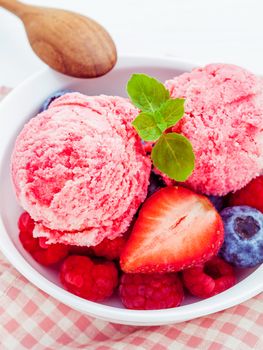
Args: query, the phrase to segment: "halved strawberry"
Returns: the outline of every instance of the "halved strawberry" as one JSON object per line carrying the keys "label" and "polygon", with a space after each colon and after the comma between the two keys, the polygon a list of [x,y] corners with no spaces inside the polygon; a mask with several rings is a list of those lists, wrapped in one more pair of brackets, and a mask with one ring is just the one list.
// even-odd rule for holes
{"label": "halved strawberry", "polygon": [[177,271],[209,260],[212,256],[216,255],[223,242],[224,234],[223,224],[221,218],[211,203],[206,197],[197,194],[185,188],[177,186],[170,186],[160,190],[147,199],[139,212],[139,216],[135,224],[130,237],[121,255],[120,263],[122,270],[128,273],[168,272]]}

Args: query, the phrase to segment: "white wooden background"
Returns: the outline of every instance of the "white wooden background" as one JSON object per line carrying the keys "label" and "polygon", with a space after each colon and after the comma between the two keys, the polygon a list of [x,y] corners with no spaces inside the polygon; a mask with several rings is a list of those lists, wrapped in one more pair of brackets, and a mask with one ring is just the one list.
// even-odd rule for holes
{"label": "white wooden background", "polygon": [[[263,73],[263,0],[257,0],[107,0],[25,0],[25,2],[39,5],[60,7],[77,11],[87,15],[97,20],[107,28],[116,42],[119,53],[130,53],[174,56],[201,64],[213,62],[229,62],[241,65],[259,73]],[[21,23],[18,19],[0,8],[0,85],[14,86],[33,73],[45,65],[37,59],[30,49]]]}

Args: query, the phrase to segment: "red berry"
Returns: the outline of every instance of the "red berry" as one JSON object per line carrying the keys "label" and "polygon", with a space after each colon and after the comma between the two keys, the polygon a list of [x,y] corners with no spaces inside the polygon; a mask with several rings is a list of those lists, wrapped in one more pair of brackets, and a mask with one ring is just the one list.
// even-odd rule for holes
{"label": "red berry", "polygon": [[73,255],[89,255],[87,256],[93,255],[93,252],[92,247],[83,246],[71,245],[69,246],[70,250],[70,254]]}
{"label": "red berry", "polygon": [[18,226],[20,231],[19,238],[25,250],[29,252],[36,261],[43,265],[48,266],[54,264],[58,262],[67,256],[69,251],[69,247],[65,245],[61,244],[55,244],[49,245],[45,243],[47,239],[43,238],[34,238],[33,235],[34,226],[34,222],[31,218],[28,213],[24,212],[20,217],[18,222]]}
{"label": "red berry", "polygon": [[125,307],[130,309],[147,310],[155,310],[175,307],[180,305],[184,297],[183,288],[180,280],[176,274],[162,274],[154,273],[152,274],[123,274],[119,289],[121,300]]}
{"label": "red berry", "polygon": [[20,216],[18,222],[18,227],[20,232],[27,232],[32,233],[34,228],[34,222],[33,220],[27,212],[23,212]]}
{"label": "red berry", "polygon": [[229,200],[229,206],[237,206],[244,205],[253,207],[257,209],[263,213],[263,175],[252,180],[250,183],[240,190],[231,195],[230,199]]}
{"label": "red berry", "polygon": [[118,272],[114,262],[94,262],[89,257],[77,255],[71,255],[63,263],[60,272],[60,278],[63,285],[67,290],[76,295],[92,301],[100,301],[111,296],[118,283]]}
{"label": "red berry", "polygon": [[134,225],[131,235],[128,240],[121,255],[120,264],[123,271],[129,273],[136,273],[171,272],[176,271],[202,263],[208,260],[217,253],[223,242],[224,230],[221,217],[211,203],[205,196],[199,195],[185,188],[177,186],[169,186],[159,190],[146,200],[141,209],[137,220]]}
{"label": "red berry", "polygon": [[124,247],[126,243],[126,239],[122,237],[118,237],[112,240],[106,238],[99,244],[93,247],[92,248],[95,255],[100,257],[104,257],[109,260],[119,259],[119,258]]}
{"label": "red berry", "polygon": [[211,260],[199,266],[193,267],[183,271],[183,280],[184,284],[191,294],[198,297],[203,298],[208,298],[224,291],[231,287],[236,283],[236,279],[234,273],[233,267],[220,258],[218,257],[213,257]]}
{"label": "red berry", "polygon": [[39,237],[38,239],[38,243],[41,248],[45,249],[49,247],[50,246],[46,243],[47,239],[44,237]]}
{"label": "red berry", "polygon": [[19,234],[19,238],[25,250],[32,254],[35,251],[39,248],[38,239],[34,238],[33,237],[32,232],[28,231],[20,231]]}
{"label": "red berry", "polygon": [[42,248],[39,246],[37,250],[31,253],[34,259],[41,264],[45,266],[48,266],[56,263],[60,261],[66,257],[68,255],[69,249],[66,245],[60,244],[51,244],[47,245],[47,248]]}

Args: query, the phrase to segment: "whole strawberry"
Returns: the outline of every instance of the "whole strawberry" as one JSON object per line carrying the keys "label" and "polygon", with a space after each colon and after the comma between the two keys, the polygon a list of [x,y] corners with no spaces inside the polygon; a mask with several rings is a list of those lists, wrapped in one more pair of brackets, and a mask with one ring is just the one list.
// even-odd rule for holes
{"label": "whole strawberry", "polygon": [[176,274],[161,274],[156,273],[152,274],[122,274],[119,290],[121,300],[125,307],[130,309],[147,310],[155,310],[175,307],[180,305],[184,296],[183,288],[180,280]]}
{"label": "whole strawberry", "polygon": [[91,260],[89,257],[77,255],[73,255],[65,259],[60,270],[60,278],[61,282],[66,289],[72,293],[80,297],[93,301],[101,301],[111,296],[118,283],[118,272],[114,262],[99,262]]}

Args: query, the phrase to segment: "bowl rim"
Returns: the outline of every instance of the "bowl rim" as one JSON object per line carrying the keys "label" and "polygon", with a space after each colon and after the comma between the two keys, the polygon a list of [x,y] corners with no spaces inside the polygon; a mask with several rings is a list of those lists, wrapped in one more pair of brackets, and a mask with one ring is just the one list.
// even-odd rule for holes
{"label": "bowl rim", "polygon": [[[150,326],[155,325],[162,325],[180,322],[192,319],[226,309],[242,302],[254,296],[263,291],[263,264],[243,280],[228,290],[211,298],[199,301],[193,304],[185,305],[176,308],[160,310],[135,310],[123,309],[94,302],[89,301],[76,296],[68,292],[61,287],[50,281],[39,272],[32,267],[17,249],[5,229],[2,217],[0,217],[0,249],[5,256],[16,269],[34,285],[61,302],[76,310],[94,317],[115,323]],[[191,69],[197,66],[189,61],[182,61],[173,57],[134,55],[121,55],[118,59],[115,69],[125,68],[139,66],[157,67],[164,68],[179,68],[186,71]],[[64,76],[48,68],[46,68],[28,78],[12,91],[0,104],[0,115],[8,113],[8,108],[19,96],[22,91],[29,90],[32,82],[39,81],[49,76],[56,75],[66,81],[70,81],[74,78]],[[1,128],[0,135],[1,144],[3,135],[4,144],[0,149],[0,168],[2,168],[8,140],[8,138],[4,139],[4,128]]]}

